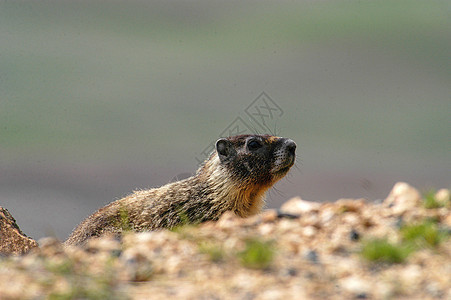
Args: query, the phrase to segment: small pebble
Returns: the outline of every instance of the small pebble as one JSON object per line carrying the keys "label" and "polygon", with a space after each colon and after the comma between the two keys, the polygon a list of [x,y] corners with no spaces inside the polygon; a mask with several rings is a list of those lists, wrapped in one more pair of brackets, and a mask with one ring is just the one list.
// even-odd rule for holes
{"label": "small pebble", "polygon": [[299,218],[300,215],[287,213],[284,213],[279,210],[277,214],[277,216],[279,219],[284,218],[291,219],[295,219]]}
{"label": "small pebble", "polygon": [[311,262],[315,264],[319,263],[318,255],[316,251],[314,250],[309,250],[305,255],[306,259],[307,259]]}
{"label": "small pebble", "polygon": [[359,299],[367,299],[368,297],[366,293],[360,293],[356,295],[356,298]]}
{"label": "small pebble", "polygon": [[349,238],[353,241],[358,241],[360,238],[360,234],[354,229],[352,229],[349,236],[351,237]]}

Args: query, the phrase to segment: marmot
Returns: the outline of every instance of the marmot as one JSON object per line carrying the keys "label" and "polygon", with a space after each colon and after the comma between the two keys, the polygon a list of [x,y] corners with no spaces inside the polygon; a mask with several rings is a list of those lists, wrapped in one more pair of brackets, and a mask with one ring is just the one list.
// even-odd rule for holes
{"label": "marmot", "polygon": [[66,241],[65,245],[71,245],[82,244],[89,238],[101,235],[105,233],[119,233],[128,229],[136,231],[154,230],[160,228],[170,228],[185,223],[196,223],[212,220],[217,220],[225,211],[233,211],[237,216],[244,217],[254,215],[260,211],[264,203],[265,192],[276,182],[285,176],[294,163],[296,144],[293,140],[269,135],[239,135],[217,140],[215,149],[193,176],[183,180],[167,184],[161,187],[148,190],[137,191],[122,199],[113,202],[94,213],[77,226]]}

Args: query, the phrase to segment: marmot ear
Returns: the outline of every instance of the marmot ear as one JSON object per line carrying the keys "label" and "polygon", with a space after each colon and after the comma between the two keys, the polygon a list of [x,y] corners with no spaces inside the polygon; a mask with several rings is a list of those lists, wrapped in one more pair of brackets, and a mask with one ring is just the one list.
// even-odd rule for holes
{"label": "marmot ear", "polygon": [[218,140],[217,139],[215,147],[219,157],[221,161],[222,161],[231,155],[231,142],[224,138],[222,138]]}

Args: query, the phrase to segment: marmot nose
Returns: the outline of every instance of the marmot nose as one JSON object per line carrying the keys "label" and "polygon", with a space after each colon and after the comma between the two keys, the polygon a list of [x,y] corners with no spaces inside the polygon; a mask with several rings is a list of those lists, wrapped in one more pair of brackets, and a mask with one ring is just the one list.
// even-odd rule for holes
{"label": "marmot nose", "polygon": [[295,142],[294,141],[290,139],[286,139],[283,144],[283,145],[287,150],[290,154],[295,155],[295,151],[297,146]]}

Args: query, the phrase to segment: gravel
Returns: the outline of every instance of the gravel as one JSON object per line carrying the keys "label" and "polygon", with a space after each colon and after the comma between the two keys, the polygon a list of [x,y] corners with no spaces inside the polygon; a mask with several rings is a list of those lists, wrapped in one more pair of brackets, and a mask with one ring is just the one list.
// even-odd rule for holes
{"label": "gravel", "polygon": [[[39,239],[39,246],[25,256],[0,257],[0,299],[41,299],[45,298],[84,299],[203,299],[451,299],[451,234],[450,191],[443,189],[436,193],[437,208],[425,208],[423,199],[417,190],[405,183],[397,183],[386,199],[380,203],[371,203],[361,199],[341,199],[335,202],[320,204],[296,198],[288,200],[279,211],[268,210],[257,216],[245,219],[239,218],[231,213],[224,214],[219,221],[158,231],[137,233],[129,232],[120,237],[110,236],[90,240],[82,247],[64,247],[54,238]],[[382,239],[396,247],[407,245],[410,249],[405,260],[398,264],[383,259],[371,260],[361,255],[366,241]],[[419,243],[417,238],[409,244],[401,229],[410,224],[421,224],[427,222],[439,237],[436,244]]]}

